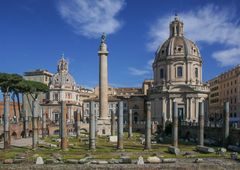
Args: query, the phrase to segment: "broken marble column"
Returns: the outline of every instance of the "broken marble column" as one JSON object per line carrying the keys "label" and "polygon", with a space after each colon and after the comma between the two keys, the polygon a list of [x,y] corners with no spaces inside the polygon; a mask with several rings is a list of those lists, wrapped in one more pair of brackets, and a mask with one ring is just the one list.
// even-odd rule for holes
{"label": "broken marble column", "polygon": [[151,149],[151,102],[149,101],[146,102],[147,116],[147,120],[145,126],[146,124],[145,133],[145,148],[143,149],[149,149],[147,150]]}
{"label": "broken marble column", "polygon": [[95,150],[96,148],[96,128],[95,130],[96,122],[96,116],[94,110],[94,106],[95,102],[93,101],[91,101],[90,104],[90,118],[89,133],[90,131],[89,138],[89,149],[91,150]]}
{"label": "broken marble column", "polygon": [[116,125],[115,118],[115,114],[113,110],[111,110],[111,136],[115,136],[115,123]]}
{"label": "broken marble column", "polygon": [[9,94],[5,93],[4,94],[4,149],[6,149],[10,148],[10,131],[9,116],[9,112],[10,98]]}
{"label": "broken marble column", "polygon": [[67,137],[67,130],[66,119],[66,115],[65,111],[66,103],[63,101],[61,101],[61,114],[60,121],[61,127],[60,125],[61,129],[61,148],[62,150],[66,150],[68,146]]}
{"label": "broken marble column", "polygon": [[122,150],[123,148],[123,101],[119,101],[121,102],[118,102],[118,138],[117,149],[118,149]]}
{"label": "broken marble column", "polygon": [[198,136],[199,140],[199,145],[202,146],[204,145],[204,102],[199,102],[199,138]]}
{"label": "broken marble column", "polygon": [[42,116],[42,138],[45,138],[47,134],[47,130],[46,121],[46,114],[44,110],[43,109]]}
{"label": "broken marble column", "polygon": [[80,114],[80,109],[76,110],[78,111],[75,111],[75,122],[76,136],[78,138],[80,138],[80,118],[81,112]]}
{"label": "broken marble column", "polygon": [[173,103],[173,119],[172,134],[172,144],[174,147],[178,147],[178,106],[175,100]]}
{"label": "broken marble column", "polygon": [[228,144],[229,132],[229,102],[224,102],[224,144],[227,145]]}
{"label": "broken marble column", "polygon": [[165,132],[166,124],[166,113],[163,112],[162,119],[162,131]]}
{"label": "broken marble column", "polygon": [[132,138],[133,134],[132,133],[132,109],[129,109],[128,120],[128,137],[129,139]]}
{"label": "broken marble column", "polygon": [[36,99],[32,101],[32,129],[33,133],[32,136],[33,134],[32,139],[32,147],[33,149],[36,148],[38,141],[38,120],[37,105],[37,101]]}
{"label": "broken marble column", "polygon": [[24,131],[23,137],[26,138],[29,136],[29,132],[28,134],[29,131],[28,126],[29,128],[28,123],[28,116],[26,110],[26,104],[25,99],[26,101],[26,95],[22,94],[22,111],[21,109],[22,114],[23,126],[23,133]]}

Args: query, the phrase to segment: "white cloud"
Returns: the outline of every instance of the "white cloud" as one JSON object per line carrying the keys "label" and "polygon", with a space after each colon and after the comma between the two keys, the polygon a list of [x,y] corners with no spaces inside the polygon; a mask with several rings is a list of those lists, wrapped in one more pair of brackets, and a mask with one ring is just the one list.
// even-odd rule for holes
{"label": "white cloud", "polygon": [[104,32],[108,34],[110,34],[114,33],[121,27],[122,23],[118,20],[117,21],[116,17],[119,12],[124,6],[125,3],[124,0],[70,0],[64,1],[66,0],[61,0],[58,4],[58,9],[62,17],[67,23],[73,27],[75,32],[78,34],[86,36],[91,38],[95,38],[97,37]]}
{"label": "white cloud", "polygon": [[141,69],[136,68],[132,67],[130,67],[128,68],[131,75],[140,76],[146,76],[151,74],[152,70],[152,64],[154,60],[155,59],[152,59],[148,61],[146,66]]}
{"label": "white cloud", "polygon": [[[194,41],[198,42],[204,42],[210,44],[219,43],[226,47],[220,51],[216,51],[211,55],[223,66],[236,64],[236,61],[240,60],[240,27],[238,22],[234,22],[234,18],[238,18],[236,16],[235,10],[225,8],[225,9],[215,6],[211,4],[194,10],[179,14],[180,20],[183,20],[184,24],[184,33],[186,37]],[[147,45],[148,49],[152,51],[157,49],[160,44],[169,37],[169,22],[173,19],[172,15],[167,15],[158,19],[151,27],[149,33],[150,41]]]}
{"label": "white cloud", "polygon": [[129,69],[131,75],[141,76],[149,74],[149,70],[143,69],[139,69],[131,67]]}

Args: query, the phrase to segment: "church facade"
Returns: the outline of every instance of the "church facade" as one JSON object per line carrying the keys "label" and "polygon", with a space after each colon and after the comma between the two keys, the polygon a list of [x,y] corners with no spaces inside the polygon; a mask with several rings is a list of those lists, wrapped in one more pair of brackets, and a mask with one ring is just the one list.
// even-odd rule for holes
{"label": "church facade", "polygon": [[178,16],[176,16],[169,26],[170,33],[169,37],[157,50],[155,54],[155,59],[152,66],[154,79],[153,86],[148,92],[149,97],[152,103],[152,117],[154,121],[163,122],[171,122],[173,113],[173,102],[175,101],[178,106],[178,115],[181,121],[194,122],[198,122],[198,116],[199,102],[203,102],[207,99],[209,91],[208,85],[203,83],[202,78],[202,64],[203,62],[198,48],[194,42],[185,38],[183,30],[184,26],[183,22],[179,20]]}

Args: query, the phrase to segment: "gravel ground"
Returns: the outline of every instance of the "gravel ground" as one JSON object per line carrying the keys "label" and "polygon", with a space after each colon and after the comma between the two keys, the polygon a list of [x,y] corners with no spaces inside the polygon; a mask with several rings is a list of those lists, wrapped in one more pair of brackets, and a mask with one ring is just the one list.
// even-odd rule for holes
{"label": "gravel ground", "polygon": [[203,163],[193,163],[194,159],[178,159],[176,163],[171,163],[149,164],[142,165],[130,164],[103,164],[105,165],[97,164],[87,164],[83,165],[79,164],[66,164],[44,165],[40,165],[22,164],[18,164],[6,165],[0,164],[0,170],[54,170],[63,170],[68,169],[73,170],[77,170],[81,169],[85,170],[92,169],[112,169],[117,170],[115,169],[138,170],[154,170],[159,169],[164,170],[168,169],[181,170],[231,170],[240,170],[240,161],[236,161],[228,159],[219,159],[207,158],[206,160],[205,158]]}

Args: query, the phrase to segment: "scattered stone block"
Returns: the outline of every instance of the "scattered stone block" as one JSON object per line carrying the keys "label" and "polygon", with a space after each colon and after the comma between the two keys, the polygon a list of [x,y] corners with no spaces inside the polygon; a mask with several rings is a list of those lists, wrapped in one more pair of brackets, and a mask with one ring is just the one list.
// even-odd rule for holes
{"label": "scattered stone block", "polygon": [[128,156],[122,156],[120,159],[120,163],[125,164],[131,164],[132,162],[131,158]]}
{"label": "scattered stone block", "polygon": [[5,159],[3,162],[3,164],[13,164],[13,159]]}
{"label": "scattered stone block", "polygon": [[79,161],[75,159],[68,159],[67,158],[66,163],[71,164],[78,164]]}
{"label": "scattered stone block", "polygon": [[216,151],[214,149],[210,147],[202,146],[199,145],[196,147],[197,151],[204,153],[213,153]]}
{"label": "scattered stone block", "polygon": [[196,159],[195,159],[194,163],[202,163],[203,161],[203,159],[202,158],[198,158]]}
{"label": "scattered stone block", "polygon": [[83,158],[78,161],[78,163],[83,164],[85,164],[91,161],[92,157],[93,156],[86,156],[88,157]]}
{"label": "scattered stone block", "polygon": [[140,165],[144,165],[144,160],[142,156],[139,156],[138,159],[137,164]]}
{"label": "scattered stone block", "polygon": [[58,161],[62,161],[62,155],[58,153],[53,153],[52,155],[54,159],[56,159]]}
{"label": "scattered stone block", "polygon": [[238,159],[238,153],[236,152],[232,152],[230,156],[231,156],[231,159],[236,160]]}
{"label": "scattered stone block", "polygon": [[103,160],[99,160],[98,162],[97,160],[97,164],[108,164],[108,161]]}
{"label": "scattered stone block", "polygon": [[117,136],[109,136],[109,141],[112,142],[117,142],[118,138]]}
{"label": "scattered stone block", "polygon": [[157,141],[155,140],[151,140],[151,144],[157,144]]}
{"label": "scattered stone block", "polygon": [[49,144],[50,147],[53,148],[57,148],[57,145],[53,144]]}
{"label": "scattered stone block", "polygon": [[218,148],[217,153],[218,154],[222,156],[224,156],[227,151],[227,149],[225,148]]}
{"label": "scattered stone block", "polygon": [[215,140],[207,138],[208,139],[204,139],[204,144],[209,145],[217,145],[217,142]]}
{"label": "scattered stone block", "polygon": [[161,161],[161,159],[159,157],[155,156],[151,156],[147,158],[147,162],[150,163],[160,163]]}
{"label": "scattered stone block", "polygon": [[119,164],[119,160],[113,158],[109,160],[108,163],[111,164]]}
{"label": "scattered stone block", "polygon": [[39,156],[38,158],[37,156],[36,163],[37,165],[41,165],[44,164],[43,158]]}
{"label": "scattered stone block", "polygon": [[168,152],[172,153],[170,154],[175,154],[176,155],[180,154],[180,149],[176,147],[172,146],[169,146],[168,148]]}
{"label": "scattered stone block", "polygon": [[53,164],[59,162],[54,159],[46,159],[45,162],[47,164]]}
{"label": "scattered stone block", "polygon": [[19,164],[24,162],[25,160],[26,159],[22,159],[16,158],[17,159],[13,159],[13,163],[15,164]]}
{"label": "scattered stone block", "polygon": [[165,158],[165,160],[164,158],[162,162],[165,163],[175,163],[176,161],[176,159],[174,158]]}
{"label": "scattered stone block", "polygon": [[230,145],[229,144],[228,149],[235,152],[240,152],[240,147],[232,145]]}

